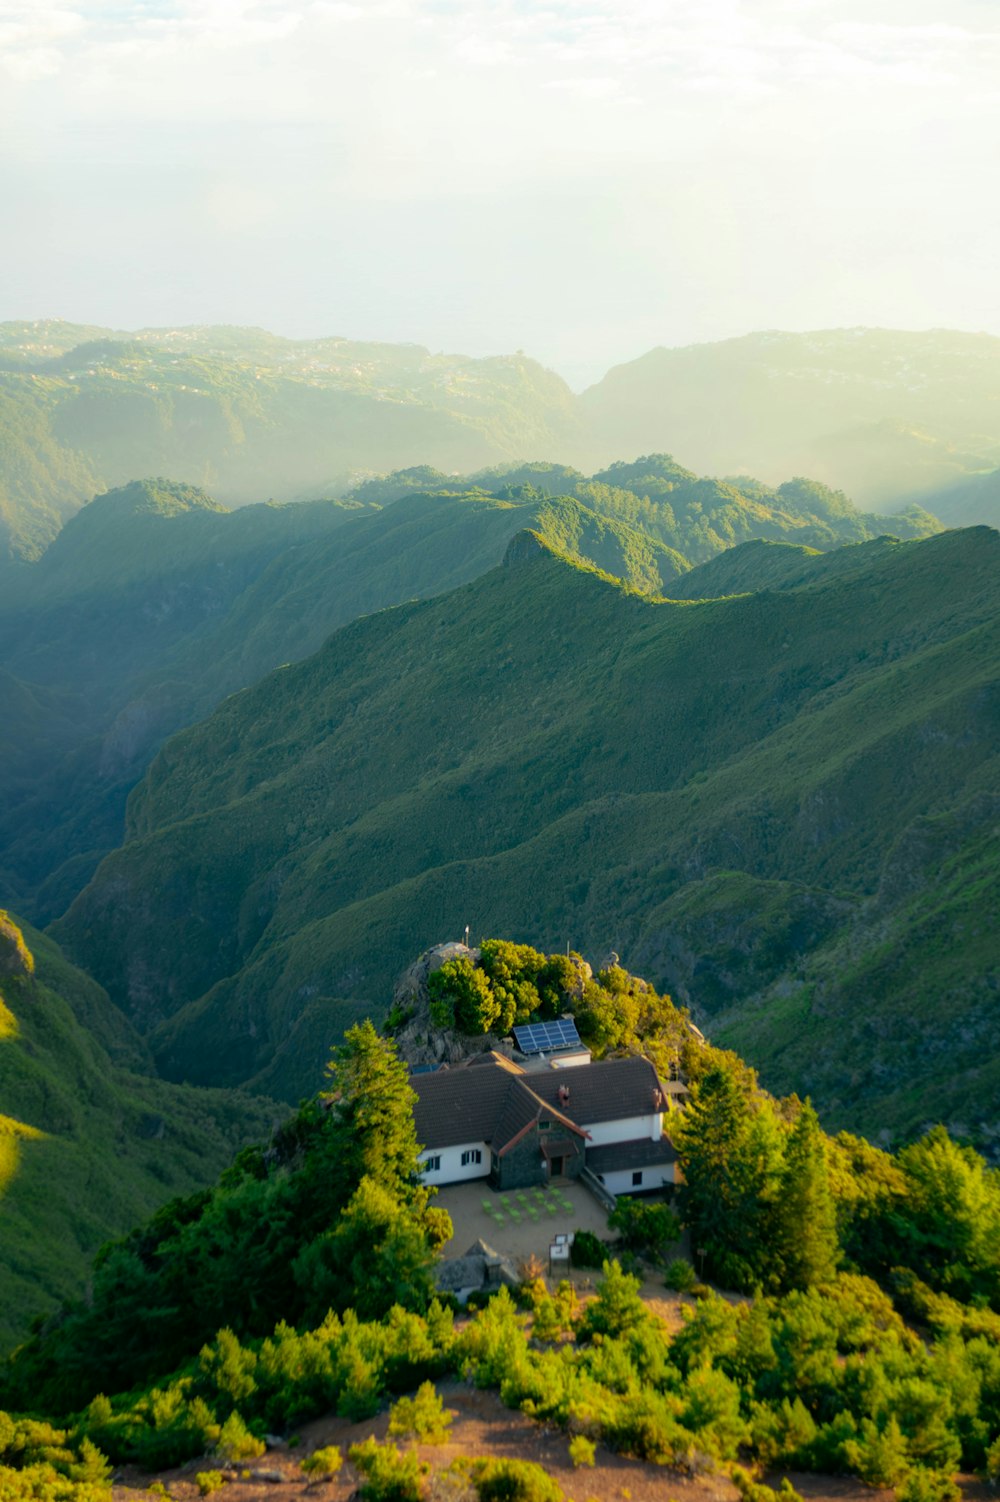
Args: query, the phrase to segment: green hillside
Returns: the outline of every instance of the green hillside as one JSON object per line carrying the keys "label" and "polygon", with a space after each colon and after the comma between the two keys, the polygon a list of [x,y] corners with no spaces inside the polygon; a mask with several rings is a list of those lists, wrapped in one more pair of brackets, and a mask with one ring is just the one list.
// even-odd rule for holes
{"label": "green hillside", "polygon": [[[517,531],[533,529],[559,551],[614,575],[644,593],[675,595],[688,565],[746,538],[761,536],[826,548],[875,536],[888,523],[858,512],[845,497],[802,479],[775,490],[745,479],[733,485],[697,478],[666,455],[651,455],[590,478],[564,466],[539,462],[450,478],[425,465],[364,482],[342,501],[252,505],[229,511],[198,488],[162,479],[136,482],[99,496],[70,520],[38,561],[11,569],[9,585],[0,592],[0,662],[21,687],[6,736],[0,731],[0,889],[7,902],[42,923],[64,910],[89,877],[101,856],[121,839],[125,796],[165,736],[210,711],[222,697],[317,649],[330,632],[357,616],[411,598],[443,592],[496,566]],[[903,537],[937,530],[933,517],[914,514],[891,519]]]}
{"label": "green hillside", "polygon": [[[996,661],[1000,622],[1000,536],[984,529],[856,550],[850,572],[726,599],[687,603],[649,600],[557,555],[534,533],[518,536],[503,567],[442,597],[369,616],[336,633],[313,658],[273,674],[167,744],[130,800],[127,838],[54,931],[153,1037],[160,1064],[175,1078],[254,1084],[294,1099],[314,1079],[329,1035],[359,1005],[384,1011],[392,979],[407,955],[470,924],[474,932],[507,931],[554,950],[569,942],[599,957],[611,948],[707,1016],[722,1008],[730,1030],[761,994],[797,998],[799,1027],[828,993],[809,983],[808,965],[835,964],[838,943],[850,950],[858,976],[839,975],[838,1003],[858,1026],[839,1026],[838,1085],[818,1077],[814,1095],[839,1120],[869,1129],[910,1130],[923,1124],[920,1085],[933,1078],[943,1112],[983,1136],[996,1116],[990,1097],[967,1092],[983,1043],[966,1035],[970,1016],[988,1016],[995,974],[963,936],[961,908],[975,889],[984,925],[996,918],[996,863],[984,856],[977,800],[998,790]],[[880,1032],[853,935],[902,948],[918,918],[913,891],[893,884],[892,871],[926,820],[951,819],[955,826],[953,924],[928,925],[950,975],[949,1005],[941,1008],[936,970],[887,969],[880,979],[879,1012],[935,1016],[950,1067],[930,1051],[899,1061],[889,1024]],[[788,1038],[739,1036],[766,1079]]]}
{"label": "green hillside", "polygon": [[147,1048],[100,987],[63,958],[53,941],[0,912],[0,1083],[5,1113],[0,1119],[0,1345],[24,1335],[33,1317],[50,1311],[60,1300],[81,1295],[89,1263],[100,1244],[121,1234],[164,1201],[205,1185],[218,1174],[241,1143],[267,1132],[278,1110],[268,1100],[230,1091],[204,1091],[155,1079]]}
{"label": "green hillside", "polygon": [[837,548],[825,553],[799,544],[760,540],[742,543],[693,568],[674,583],[669,592],[672,598],[690,600],[709,599],[762,590],[792,588],[825,578],[842,577],[868,567],[875,558],[898,546],[898,539],[886,536],[867,542]]}
{"label": "green hillside", "polygon": [[411,464],[432,464],[448,470],[463,470],[534,451],[557,451],[572,440],[577,425],[572,394],[560,378],[522,355],[484,359],[432,354],[419,346],[366,343],[335,338],[306,341],[285,340],[258,330],[209,327],[124,333],[50,322],[0,324],[0,553],[37,557],[63,520],[98,490],[123,484],[135,475],[160,474],[207,487],[228,505],[343,491],[354,472]]}
{"label": "green hillside", "polygon": [[905,497],[921,497],[997,464],[1000,459],[1000,338],[938,329],[922,333],[860,328],[796,333],[764,331],[714,344],[655,350],[612,370],[578,399],[594,457],[667,448],[680,453],[693,468],[717,474],[750,473],[773,483],[789,473],[806,473],[855,496],[864,506],[891,509]]}
{"label": "green hillside", "polygon": [[687,566],[686,560],[656,541],[567,499],[546,499],[531,490],[500,501],[476,491],[453,496],[414,495],[381,510],[357,500],[245,507],[230,513],[199,491],[165,481],[145,481],[99,497],[74,517],[36,565],[22,567],[0,604],[0,705],[7,710],[0,733],[0,884],[6,900],[43,919],[65,908],[103,853],[120,841],[126,793],[164,737],[281,662],[307,655],[334,629],[357,615],[413,596],[438,592],[495,566],[514,532],[531,524],[575,556],[591,558],[639,589],[660,592]]}

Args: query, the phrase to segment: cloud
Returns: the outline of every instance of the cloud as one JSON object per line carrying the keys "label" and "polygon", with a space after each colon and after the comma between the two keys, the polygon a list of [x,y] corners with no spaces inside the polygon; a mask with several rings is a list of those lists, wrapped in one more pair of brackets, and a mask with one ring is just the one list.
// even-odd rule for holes
{"label": "cloud", "polygon": [[65,44],[85,31],[86,21],[79,11],[14,3],[0,7],[0,68],[11,78],[17,81],[30,82],[52,76],[60,70],[63,61]]}

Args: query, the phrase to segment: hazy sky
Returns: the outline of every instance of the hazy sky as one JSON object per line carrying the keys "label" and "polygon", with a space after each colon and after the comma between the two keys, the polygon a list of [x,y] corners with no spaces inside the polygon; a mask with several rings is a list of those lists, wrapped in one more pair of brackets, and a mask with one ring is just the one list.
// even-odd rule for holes
{"label": "hazy sky", "polygon": [[122,327],[214,321],[258,324],[282,333],[407,340],[479,354],[523,347],[580,384],[653,346],[713,339],[762,327],[951,326],[1000,332],[1000,6],[996,0],[365,0],[65,0],[0,0],[0,319],[55,316]]}

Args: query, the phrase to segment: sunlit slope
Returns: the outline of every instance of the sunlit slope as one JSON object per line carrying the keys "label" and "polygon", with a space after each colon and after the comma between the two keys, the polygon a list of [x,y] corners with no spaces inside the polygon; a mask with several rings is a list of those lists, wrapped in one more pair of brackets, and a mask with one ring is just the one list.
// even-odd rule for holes
{"label": "sunlit slope", "polygon": [[[340,631],[308,662],[277,672],[165,746],[130,802],[129,843],[107,860],[56,931],[156,1038],[159,1057],[176,1077],[263,1083],[293,1096],[319,1068],[321,1039],[352,1000],[385,1009],[393,977],[408,952],[451,933],[508,931],[556,949],[570,942],[599,956],[611,947],[701,1005],[694,953],[705,942],[663,905],[721,871],[746,875],[745,911],[762,901],[792,914],[769,919],[778,949],[770,969],[741,968],[721,998],[716,985],[701,1010],[741,1001],[798,972],[794,911],[800,889],[812,889],[822,918],[805,951],[851,931],[863,904],[878,892],[896,848],[920,819],[958,813],[978,795],[999,788],[997,670],[1000,629],[1000,536],[981,529],[873,551],[866,567],[799,587],[697,603],[651,602],[559,557],[529,533],[512,543],[506,566],[446,596],[363,619]],[[850,1109],[877,1122],[884,1092],[877,1046],[863,1048],[849,1062],[864,1084]],[[986,985],[956,934],[942,936],[957,976]],[[892,900],[885,922],[905,921],[905,902]]]}
{"label": "sunlit slope", "polygon": [[740,544],[695,567],[669,587],[671,597],[685,600],[708,599],[768,589],[786,589],[866,570],[875,558],[901,545],[896,538],[886,536],[824,552],[791,543],[757,540]]}
{"label": "sunlit slope", "polygon": [[206,1091],[165,1083],[150,1076],[148,1052],[127,1021],[109,1002],[105,991],[64,959],[52,941],[2,913],[0,917],[0,1084],[5,1114],[0,1119],[0,1345],[26,1332],[32,1317],[52,1309],[61,1298],[80,1295],[90,1260],[101,1243],[125,1230],[168,1198],[205,1185],[214,1178],[242,1142],[266,1133],[276,1110],[268,1101],[236,1092]]}

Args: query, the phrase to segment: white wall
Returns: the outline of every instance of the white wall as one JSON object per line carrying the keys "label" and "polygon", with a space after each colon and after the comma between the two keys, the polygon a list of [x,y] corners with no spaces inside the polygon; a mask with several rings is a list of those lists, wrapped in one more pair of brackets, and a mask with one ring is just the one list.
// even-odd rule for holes
{"label": "white wall", "polygon": [[[591,1145],[595,1146],[624,1141],[649,1140],[659,1140],[662,1135],[662,1118],[659,1112],[651,1112],[647,1115],[593,1124],[579,1121],[579,1125],[590,1133]],[[575,1120],[571,1094],[570,1101],[562,1109]]]}
{"label": "white wall", "polygon": [[[490,1149],[485,1142],[475,1142],[446,1148],[425,1150],[420,1156],[421,1162],[438,1155],[441,1161],[440,1169],[433,1171],[423,1171],[422,1180],[429,1185],[441,1185],[488,1177],[491,1163]],[[462,1152],[480,1150],[481,1162],[462,1165]]]}
{"label": "white wall", "polygon": [[643,1165],[642,1171],[642,1184],[634,1185],[632,1181],[634,1170],[628,1169],[605,1173],[602,1178],[605,1187],[616,1196],[650,1191],[675,1182],[675,1165],[671,1163]]}

